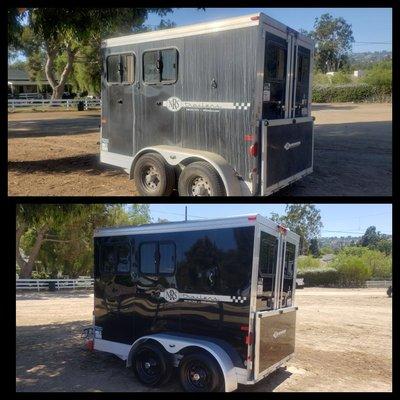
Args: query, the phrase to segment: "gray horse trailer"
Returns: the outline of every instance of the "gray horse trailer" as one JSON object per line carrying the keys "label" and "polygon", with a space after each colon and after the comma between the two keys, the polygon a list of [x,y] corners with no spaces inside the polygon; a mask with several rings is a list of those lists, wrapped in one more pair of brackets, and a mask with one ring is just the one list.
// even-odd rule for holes
{"label": "gray horse trailer", "polygon": [[218,21],[107,39],[102,44],[103,65],[102,84],[101,146],[100,157],[101,162],[123,168],[134,181],[139,194],[149,196],[170,195],[175,188],[181,196],[268,195],[311,173],[313,169],[313,119],[311,115],[311,90],[314,43],[311,39],[261,13]]}
{"label": "gray horse trailer", "polygon": [[239,384],[248,385],[254,384],[284,365],[294,355],[296,320],[295,293],[299,235],[259,215],[248,215],[221,219],[154,224],[131,227],[97,229],[94,236],[94,317],[91,337],[87,343],[91,349],[111,353],[125,361],[127,367],[131,367],[139,381],[149,386],[161,386],[170,379],[174,368],[178,368],[178,375],[183,388],[188,391],[234,391]]}

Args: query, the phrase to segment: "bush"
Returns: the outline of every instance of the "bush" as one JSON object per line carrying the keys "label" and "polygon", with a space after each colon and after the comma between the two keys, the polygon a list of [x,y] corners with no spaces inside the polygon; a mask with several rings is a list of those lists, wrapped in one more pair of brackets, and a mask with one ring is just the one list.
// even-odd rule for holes
{"label": "bush", "polygon": [[297,267],[299,271],[315,269],[320,267],[320,260],[311,256],[300,256],[298,259]]}
{"label": "bush", "polygon": [[382,252],[377,250],[373,250],[366,247],[358,246],[348,246],[341,250],[338,257],[351,257],[351,256],[359,258],[368,268],[371,272],[371,276],[375,278],[392,278],[392,259],[390,255],[387,255]]}
{"label": "bush", "polygon": [[376,88],[372,86],[365,83],[359,84],[353,84],[331,85],[314,85],[312,94],[313,102],[319,103],[340,102],[361,102],[377,98],[380,94]]}
{"label": "bush", "polygon": [[331,77],[331,82],[333,85],[337,85],[346,84],[352,83],[352,80],[351,75],[347,74],[343,72],[337,72],[332,76]]}
{"label": "bush", "polygon": [[366,74],[362,81],[372,86],[377,88],[380,93],[388,95],[391,95],[392,91],[392,64],[391,60],[384,60],[380,62],[375,64],[371,68],[366,71]]}
{"label": "bush", "polygon": [[372,269],[359,257],[351,255],[340,254],[330,265],[332,267],[336,270],[339,276],[339,286],[354,287],[364,286],[367,279],[371,278],[372,274]]}
{"label": "bush", "polygon": [[333,268],[329,267],[319,268],[310,269],[299,271],[298,276],[299,278],[303,278],[305,286],[337,286],[339,282],[339,275],[337,270]]}

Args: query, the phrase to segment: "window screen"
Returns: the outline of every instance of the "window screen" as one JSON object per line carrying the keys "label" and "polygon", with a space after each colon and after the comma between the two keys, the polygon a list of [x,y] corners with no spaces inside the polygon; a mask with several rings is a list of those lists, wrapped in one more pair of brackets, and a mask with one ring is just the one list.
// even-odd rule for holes
{"label": "window screen", "polygon": [[160,243],[159,248],[159,273],[162,274],[171,274],[174,272],[175,268],[175,245],[172,243]]}
{"label": "window screen", "polygon": [[110,83],[119,83],[120,81],[120,56],[118,55],[112,55],[107,58],[107,81]]}
{"label": "window screen", "polygon": [[156,258],[157,242],[151,242],[149,243],[145,243],[141,244],[140,249],[140,271],[145,274],[156,274],[157,271],[156,266]]}
{"label": "window screen", "polygon": [[126,243],[107,244],[102,247],[102,273],[126,273],[130,272],[130,244]]}
{"label": "window screen", "polygon": [[169,83],[176,82],[177,78],[178,54],[177,49],[167,49],[163,50],[149,51],[144,53],[143,58],[143,81],[150,84],[159,83]]}

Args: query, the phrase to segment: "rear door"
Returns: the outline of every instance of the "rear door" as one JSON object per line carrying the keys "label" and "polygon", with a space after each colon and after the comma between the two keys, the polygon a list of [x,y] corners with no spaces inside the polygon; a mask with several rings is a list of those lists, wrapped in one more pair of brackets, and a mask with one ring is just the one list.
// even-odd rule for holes
{"label": "rear door", "polygon": [[[280,228],[276,231],[261,230],[260,240],[259,276],[268,282],[262,282],[262,292],[259,279],[259,286],[257,294],[257,309],[255,321],[255,338],[254,375],[255,379],[264,375],[275,368],[277,364],[284,362],[287,357],[294,353],[295,341],[296,308],[292,307],[294,296],[293,285],[295,281],[296,269],[296,260],[298,243],[287,230]],[[271,297],[270,303],[265,297]]]}

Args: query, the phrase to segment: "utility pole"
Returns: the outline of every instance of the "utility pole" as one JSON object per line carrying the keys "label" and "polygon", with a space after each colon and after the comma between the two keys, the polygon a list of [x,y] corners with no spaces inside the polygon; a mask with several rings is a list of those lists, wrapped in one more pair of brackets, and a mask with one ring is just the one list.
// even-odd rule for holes
{"label": "utility pole", "polygon": [[185,206],[185,222],[187,222],[187,206]]}

